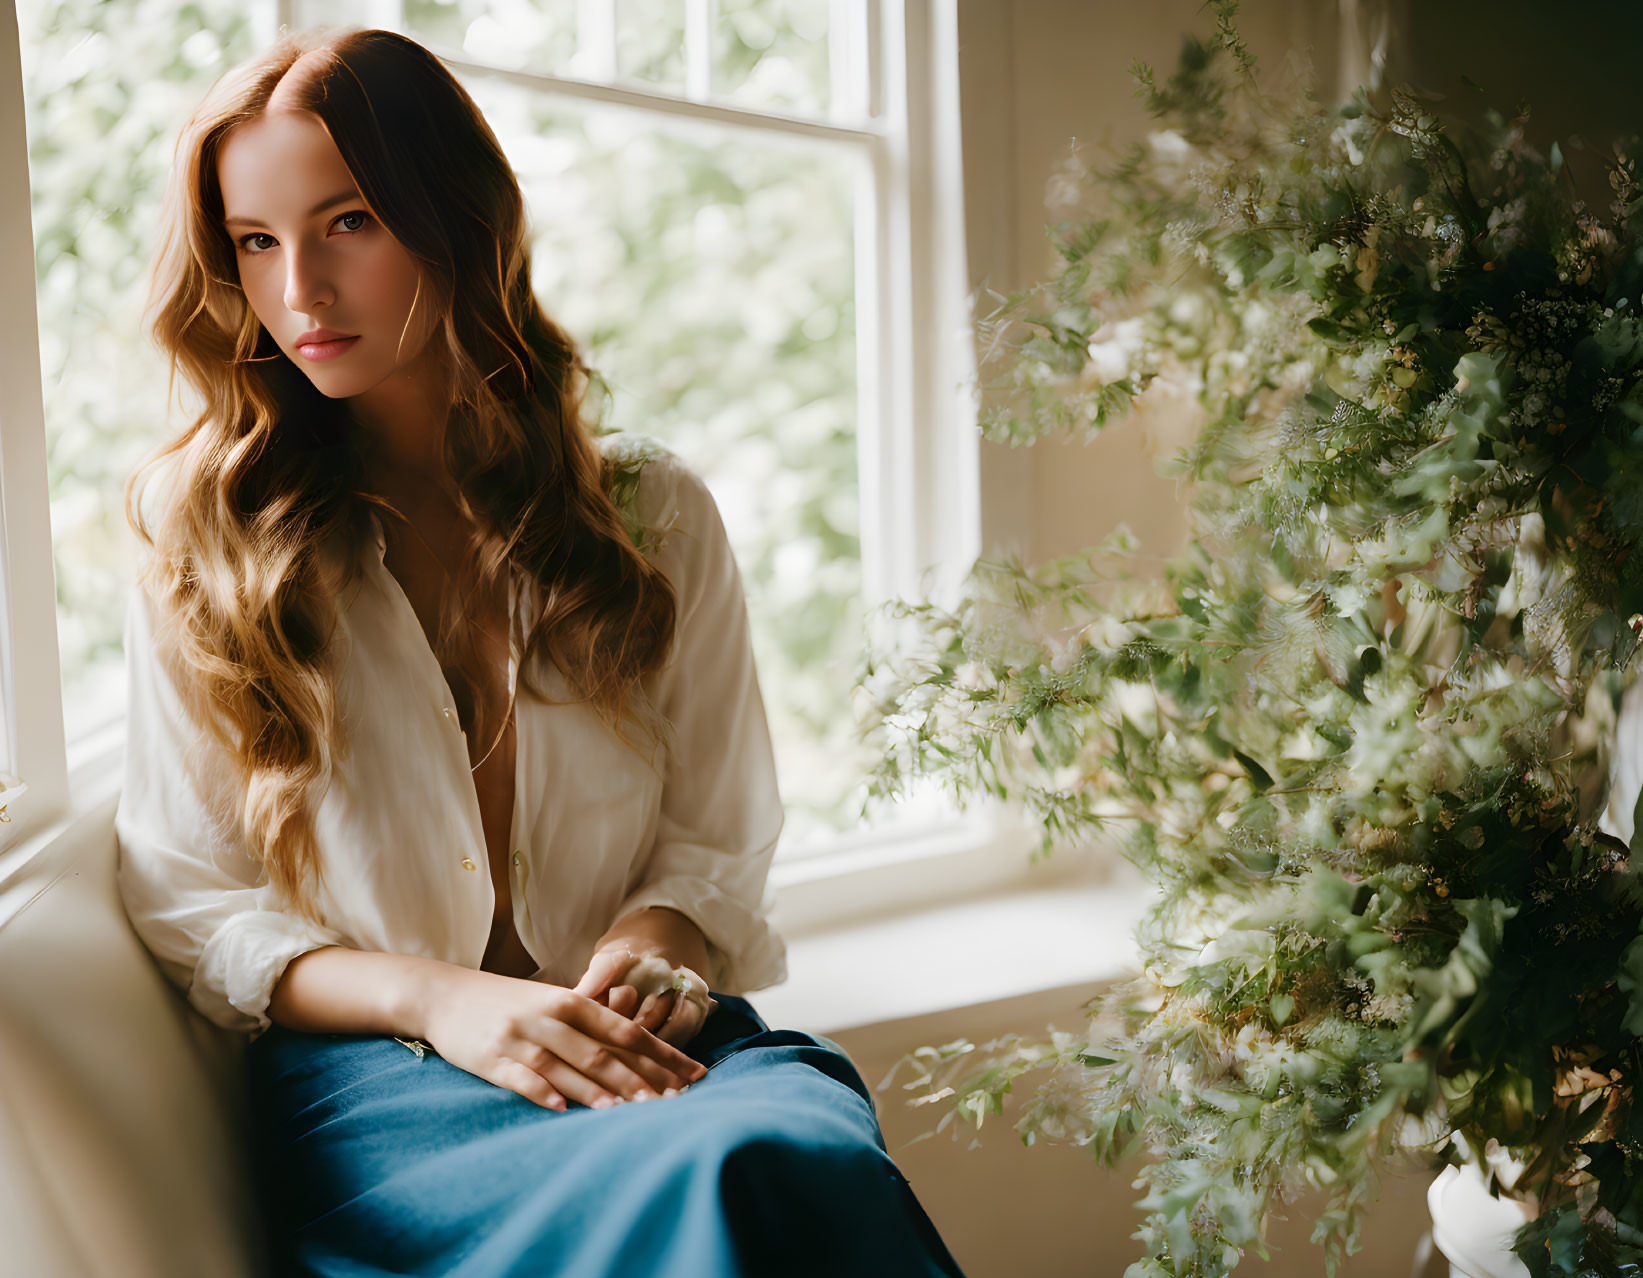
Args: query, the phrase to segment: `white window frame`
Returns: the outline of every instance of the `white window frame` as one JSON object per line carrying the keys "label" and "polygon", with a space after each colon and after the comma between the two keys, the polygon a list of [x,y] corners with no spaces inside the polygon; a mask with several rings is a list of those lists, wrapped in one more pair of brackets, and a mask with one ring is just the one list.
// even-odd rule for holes
{"label": "white window frame", "polygon": [[[452,55],[445,60],[457,74],[500,77],[543,92],[738,127],[828,140],[857,151],[870,174],[857,205],[858,404],[863,590],[869,607],[891,598],[950,598],[981,549],[979,449],[974,396],[974,353],[968,309],[959,116],[956,0],[827,0],[832,8],[833,117],[821,122],[708,102],[707,42],[714,0],[687,0],[687,96],[489,67]],[[0,462],[3,466],[0,617],[0,671],[26,787],[0,831],[44,841],[79,819],[107,819],[123,742],[123,723],[64,749],[49,523],[28,182],[0,182],[0,270],[24,332],[0,351]],[[789,929],[819,928],[859,913],[864,898],[881,908],[906,908],[1003,884],[1025,875],[1031,834],[997,808],[983,807],[951,823],[842,837],[828,853],[779,861],[771,870],[778,911]],[[0,173],[27,173],[16,18],[0,38],[0,99],[9,105],[0,144]],[[615,58],[611,0],[581,0],[585,31],[604,31],[607,67]],[[261,8],[266,38],[298,19],[299,0],[268,0]],[[399,0],[373,0],[367,20],[385,27],[403,26]],[[28,857],[0,858],[1,883]]]}
{"label": "white window frame", "polygon": [[[62,817],[69,794],[63,723],[35,279],[30,188],[28,181],[0,180],[0,296],[7,299],[7,331],[0,345],[0,819],[0,852],[24,842]],[[0,24],[0,174],[27,175],[27,150],[18,19],[14,8]]]}

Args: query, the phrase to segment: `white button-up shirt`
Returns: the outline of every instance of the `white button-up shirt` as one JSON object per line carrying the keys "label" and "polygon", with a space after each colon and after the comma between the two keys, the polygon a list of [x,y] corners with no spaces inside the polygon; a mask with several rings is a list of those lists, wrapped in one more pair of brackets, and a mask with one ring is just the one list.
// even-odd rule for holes
{"label": "white button-up shirt", "polygon": [[[351,743],[314,814],[324,878],[318,897],[324,927],[303,920],[270,882],[239,831],[244,792],[219,748],[191,722],[154,645],[149,602],[134,590],[126,628],[129,704],[124,783],[115,819],[121,896],[133,926],[167,975],[212,1022],[256,1035],[267,1029],[270,993],[292,958],[325,945],[426,956],[478,969],[491,931],[496,900],[476,790],[451,691],[414,611],[383,559],[379,524],[377,549],[338,599],[338,709]],[[695,922],[707,938],[713,989],[741,994],[785,979],[785,948],[769,924],[768,870],[783,819],[766,716],[755,672],[741,581],[716,505],[705,484],[676,457],[645,442],[635,452],[647,455],[629,513],[661,539],[644,552],[671,579],[678,596],[677,630],[667,666],[644,683],[652,705],[672,724],[671,743],[635,751],[574,694],[551,662],[543,681],[555,705],[520,690],[516,705],[515,792],[508,861],[514,925],[545,983],[575,985],[601,935],[619,918],[647,906],[671,906]],[[602,436],[601,448],[633,449],[634,440]],[[515,680],[518,644],[510,637],[509,685]]]}

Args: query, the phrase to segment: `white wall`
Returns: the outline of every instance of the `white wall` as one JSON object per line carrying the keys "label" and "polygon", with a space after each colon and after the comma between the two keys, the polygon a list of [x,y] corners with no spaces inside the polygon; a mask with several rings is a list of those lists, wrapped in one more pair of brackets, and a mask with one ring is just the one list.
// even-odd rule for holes
{"label": "white wall", "polygon": [[[1209,34],[1211,27],[1200,0],[1151,0],[1144,4],[1099,0],[960,0],[960,57],[967,221],[971,286],[987,281],[1000,293],[1050,276],[1054,257],[1045,233],[1045,187],[1075,138],[1090,157],[1115,154],[1143,136],[1150,121],[1134,95],[1128,65],[1138,58],[1165,72],[1173,68],[1185,33]],[[1174,483],[1155,474],[1153,456],[1170,456],[1179,437],[1178,418],[1165,411],[1113,428],[1091,445],[1046,441],[1027,450],[982,445],[983,540],[991,549],[1012,548],[1035,560],[1092,545],[1123,520],[1138,534],[1146,554],[1168,556],[1178,551],[1185,530]],[[1317,63],[1331,85],[1336,56],[1329,4],[1318,0],[1244,0],[1239,27],[1265,72],[1282,68],[1286,57],[1313,41],[1327,42]]]}

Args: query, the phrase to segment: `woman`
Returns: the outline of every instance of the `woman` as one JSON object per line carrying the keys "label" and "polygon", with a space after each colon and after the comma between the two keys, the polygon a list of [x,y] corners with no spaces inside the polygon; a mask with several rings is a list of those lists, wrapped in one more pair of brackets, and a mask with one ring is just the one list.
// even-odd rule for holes
{"label": "woman", "polygon": [[200,1013],[247,1034],[257,1160],[280,1274],[604,1275],[957,1274],[957,1268],[885,1151],[867,1088],[829,1039],[769,1029],[739,992],[782,980],[785,951],[766,921],[765,879],[782,818],[738,575],[711,495],[680,461],[653,445],[591,437],[578,415],[586,369],[532,296],[522,196],[497,142],[464,90],[420,45],[385,31],[293,37],[217,84],[180,140],[156,280],[155,335],[202,400],[196,421],[155,458],[161,494],[132,522],[152,552],[127,624],[131,737],[117,828],[122,896],[137,932]]}

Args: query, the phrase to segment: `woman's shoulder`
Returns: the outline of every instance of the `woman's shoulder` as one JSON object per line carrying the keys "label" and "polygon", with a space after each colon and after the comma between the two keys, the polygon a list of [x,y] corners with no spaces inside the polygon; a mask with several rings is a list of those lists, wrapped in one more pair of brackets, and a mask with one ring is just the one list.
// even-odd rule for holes
{"label": "woman's shoulder", "polygon": [[594,437],[605,461],[607,481],[613,501],[622,515],[634,544],[647,554],[660,550],[675,533],[698,524],[712,499],[702,479],[674,451],[652,436],[628,432],[610,432]]}

